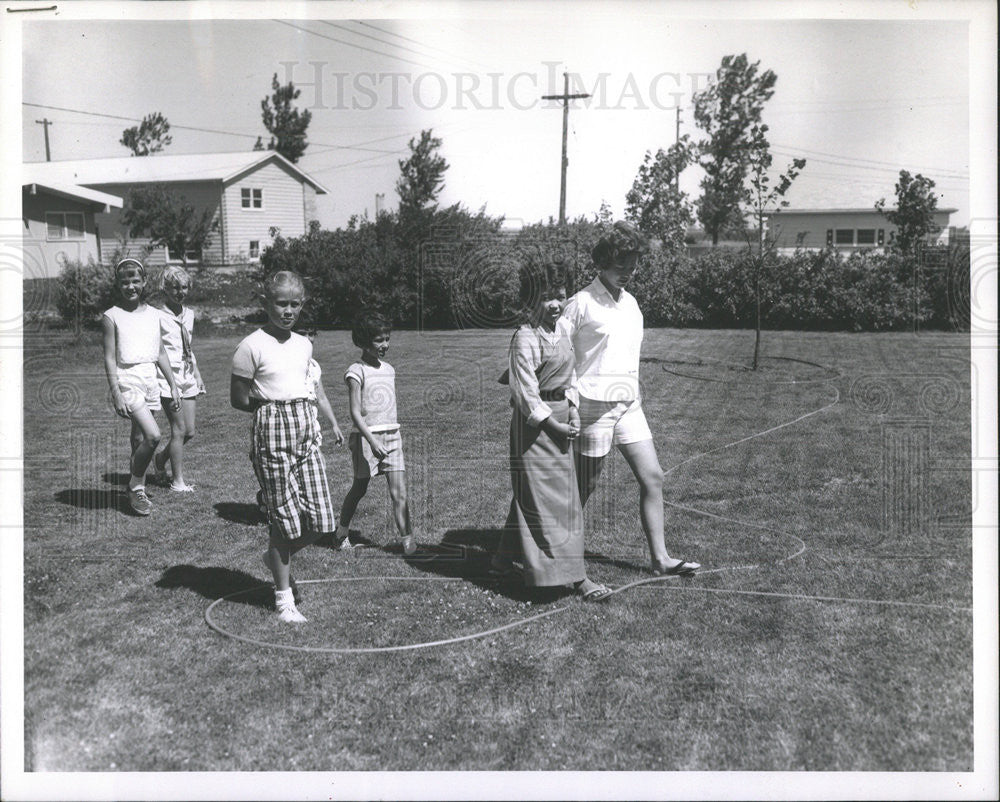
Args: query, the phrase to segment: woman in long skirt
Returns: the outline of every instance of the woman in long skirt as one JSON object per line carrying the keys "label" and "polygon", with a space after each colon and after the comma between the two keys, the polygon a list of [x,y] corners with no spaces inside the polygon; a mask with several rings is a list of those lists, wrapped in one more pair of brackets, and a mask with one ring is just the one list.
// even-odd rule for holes
{"label": "woman in long skirt", "polygon": [[584,561],[583,518],[570,444],[580,430],[573,385],[575,360],[570,340],[555,327],[567,298],[568,276],[560,264],[549,264],[542,268],[525,268],[521,273],[521,301],[530,312],[530,320],[519,328],[511,341],[508,370],[513,410],[510,432],[510,462],[513,496],[501,541],[491,560],[491,572],[501,575],[515,571],[513,557],[519,553],[523,563],[523,581],[529,587],[571,586],[584,600],[595,601],[608,597],[612,590],[587,578]]}

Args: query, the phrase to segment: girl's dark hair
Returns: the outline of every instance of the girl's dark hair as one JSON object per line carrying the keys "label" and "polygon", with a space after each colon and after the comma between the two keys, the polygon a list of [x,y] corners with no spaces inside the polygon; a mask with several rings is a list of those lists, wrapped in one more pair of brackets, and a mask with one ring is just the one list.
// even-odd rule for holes
{"label": "girl's dark hair", "polygon": [[311,331],[316,333],[317,327],[308,311],[303,310],[299,316],[293,329],[296,332],[304,334]]}
{"label": "girl's dark hair", "polygon": [[618,260],[633,254],[641,255],[649,251],[649,240],[628,222],[620,221],[614,223],[611,229],[601,237],[592,249],[591,256],[594,263],[599,269],[604,269]]}
{"label": "girl's dark hair", "polygon": [[119,274],[125,270],[137,270],[144,279],[147,278],[147,272],[145,266],[140,260],[133,258],[126,258],[121,260],[115,265],[114,270],[115,281],[117,281]]}
{"label": "girl's dark hair", "polygon": [[359,348],[364,348],[370,345],[378,334],[391,332],[392,326],[387,317],[374,310],[362,310],[355,318],[352,328],[352,342]]}
{"label": "girl's dark hair", "polygon": [[569,296],[573,290],[572,272],[570,264],[560,257],[556,257],[544,262],[529,261],[520,268],[519,272],[520,288],[519,295],[522,308],[527,314],[531,313],[537,305],[549,292],[558,288],[564,288]]}

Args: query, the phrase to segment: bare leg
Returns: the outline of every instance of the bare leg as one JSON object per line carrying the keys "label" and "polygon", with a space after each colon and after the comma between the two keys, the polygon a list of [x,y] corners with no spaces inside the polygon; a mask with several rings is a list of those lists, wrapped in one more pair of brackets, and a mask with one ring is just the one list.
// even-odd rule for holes
{"label": "bare leg", "polygon": [[388,471],[386,475],[390,497],[393,505],[393,511],[396,527],[403,542],[404,555],[410,556],[416,551],[416,544],[413,538],[407,496],[405,471]]}
{"label": "bare leg", "polygon": [[131,475],[129,486],[133,488],[145,485],[145,472],[154,454],[161,437],[159,428],[149,409],[144,405],[131,413],[132,429],[130,438],[133,448],[130,467]]}
{"label": "bare leg", "polygon": [[648,544],[654,569],[662,570],[671,568],[683,562],[669,557],[664,540],[663,507],[662,487],[663,483],[663,475],[652,439],[618,446],[630,467],[638,482],[640,490],[640,510],[641,520]]}
{"label": "bare leg", "polygon": [[184,445],[193,437],[194,427],[194,399],[183,399],[181,409],[175,412],[169,404],[163,404],[170,424],[171,434],[170,439],[166,447],[155,456],[155,466],[158,472],[162,472],[168,459],[171,463],[172,475],[172,483],[175,487],[182,488],[187,486],[183,476],[183,455]]}
{"label": "bare leg", "polygon": [[370,479],[361,479],[355,478],[346,496],[342,506],[339,518],[339,527],[348,528],[351,520],[352,520],[359,502],[365,496]]}

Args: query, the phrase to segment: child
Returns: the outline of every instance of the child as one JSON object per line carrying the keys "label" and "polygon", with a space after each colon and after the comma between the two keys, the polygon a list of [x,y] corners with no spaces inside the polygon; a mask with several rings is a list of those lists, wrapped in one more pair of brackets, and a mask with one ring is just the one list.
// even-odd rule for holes
{"label": "child", "polygon": [[321,534],[335,531],[336,522],[320,448],[322,438],[315,406],[306,396],[306,379],[313,348],[308,338],[291,331],[302,309],[305,295],[303,280],[293,271],[279,271],[264,281],[264,306],[269,322],[240,342],[233,357],[230,396],[232,407],[253,413],[251,460],[268,509],[270,528],[269,548],[264,558],[274,577],[276,612],[284,622],[303,622],[307,619],[298,611],[291,586],[290,561],[293,554]]}
{"label": "child", "polygon": [[[310,358],[306,379],[306,386],[305,390],[306,398],[317,403],[318,408],[330,422],[332,427],[335,441],[337,446],[341,446],[345,440],[322,384],[322,371],[315,359]],[[316,327],[305,321],[303,314],[299,320],[298,331],[314,343],[316,335]],[[258,509],[262,515],[267,516],[267,508],[263,493],[259,490],[256,497]]]}
{"label": "child", "polygon": [[377,313],[363,312],[357,317],[352,332],[352,340],[362,351],[360,360],[349,367],[345,374],[349,397],[350,412],[354,427],[348,439],[354,471],[354,481],[343,503],[336,539],[339,544],[349,547],[349,525],[358,504],[365,494],[372,476],[385,474],[387,480],[397,529],[402,539],[403,551],[406,556],[413,556],[418,548],[412,533],[406,491],[404,458],[396,411],[395,370],[383,359],[390,343],[391,324]]}
{"label": "child", "polygon": [[[194,311],[183,303],[190,290],[190,275],[180,266],[168,266],[161,275],[161,288],[165,298],[165,307],[159,310],[161,335],[177,387],[181,394],[181,410],[175,413],[167,406],[167,416],[172,430],[168,446],[154,456],[154,465],[158,479],[165,485],[167,478],[165,469],[168,458],[171,464],[172,478],[168,486],[174,492],[191,492],[195,489],[185,482],[183,474],[183,448],[195,435],[195,398],[206,392],[192,348]],[[167,381],[159,377],[160,396],[166,399],[168,391]]]}
{"label": "child", "polygon": [[157,367],[163,376],[170,398],[168,408],[176,414],[181,409],[181,399],[168,358],[161,341],[159,312],[144,303],[142,298],[146,283],[146,269],[140,261],[128,258],[118,262],[113,273],[118,300],[102,317],[104,361],[115,413],[131,420],[131,442],[130,477],[127,493],[128,504],[135,513],[148,517],[154,507],[145,492],[145,473],[162,436],[152,413],[160,408],[161,391],[157,379]]}

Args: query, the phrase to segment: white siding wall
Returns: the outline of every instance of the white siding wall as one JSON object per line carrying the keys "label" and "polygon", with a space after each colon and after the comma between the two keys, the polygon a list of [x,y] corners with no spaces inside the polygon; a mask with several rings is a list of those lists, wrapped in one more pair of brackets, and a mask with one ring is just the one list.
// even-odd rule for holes
{"label": "white siding wall", "polygon": [[[128,238],[128,256],[140,257],[143,250],[148,244],[148,238],[132,238],[127,236],[127,230],[120,220],[121,210],[114,210],[109,214],[95,214],[95,222],[100,232],[102,253],[106,259],[115,251],[119,234]],[[199,209],[212,209],[218,218],[220,207],[221,183],[213,181],[199,182],[174,182],[163,185]],[[212,233],[208,247],[204,250],[203,261],[211,265],[224,262],[222,249],[223,231],[221,226]],[[90,187],[123,198],[127,204],[129,191],[141,185],[131,184],[91,184]],[[158,247],[146,257],[146,263],[151,266],[164,265],[166,258],[165,248]]]}
{"label": "white siding wall", "polygon": [[[806,249],[821,249],[827,246],[827,232],[831,230],[844,229],[857,231],[859,229],[874,229],[876,233],[876,241],[874,245],[858,244],[849,245],[836,243],[836,234],[834,234],[834,247],[840,250],[850,251],[865,248],[878,248],[877,232],[880,228],[884,233],[884,243],[882,247],[888,246],[897,228],[877,212],[829,212],[776,214],[769,222],[773,233],[777,233],[777,247],[782,250],[794,249],[798,245]],[[949,212],[939,212],[934,215],[934,224],[944,232],[948,224]],[[803,239],[799,242],[797,237],[804,233]]]}
{"label": "white siding wall", "polygon": [[[33,195],[23,190],[22,198],[24,279],[47,278],[58,276],[64,263],[78,261],[85,264],[91,259],[98,261],[98,251],[94,228],[94,217],[91,205],[43,192]],[[46,212],[69,212],[83,214],[84,234],[81,239],[49,239],[46,218]]]}
{"label": "white siding wall", "polygon": [[[278,227],[283,237],[297,237],[305,234],[305,219],[303,185],[301,181],[287,172],[280,166],[271,162],[225,186],[223,197],[223,213],[226,223],[226,250],[229,261],[239,261],[240,255],[247,256],[250,240],[257,240],[262,250],[273,241],[269,231],[271,227]],[[263,209],[246,209],[242,207],[242,192],[243,188],[263,190]]]}

